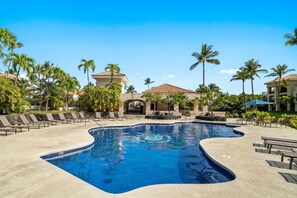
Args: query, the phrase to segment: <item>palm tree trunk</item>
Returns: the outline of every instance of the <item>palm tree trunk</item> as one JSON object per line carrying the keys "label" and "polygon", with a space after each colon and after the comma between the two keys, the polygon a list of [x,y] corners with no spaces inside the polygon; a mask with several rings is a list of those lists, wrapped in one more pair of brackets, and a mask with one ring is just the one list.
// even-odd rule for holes
{"label": "palm tree trunk", "polygon": [[[7,79],[8,77],[8,76],[11,64],[11,60],[8,66],[7,75]],[[13,49],[12,47],[11,53],[13,53]]]}
{"label": "palm tree trunk", "polygon": [[89,72],[87,68],[87,79],[89,85]]}
{"label": "palm tree trunk", "polygon": [[18,67],[20,68],[18,68],[15,80],[15,85],[16,85],[20,71],[21,66]]}
{"label": "palm tree trunk", "polygon": [[46,111],[48,111],[49,100],[47,98],[46,101]]}
{"label": "palm tree trunk", "polygon": [[251,83],[252,93],[252,99],[254,99],[254,90],[253,83],[253,79],[251,79]]}
{"label": "palm tree trunk", "polygon": [[245,102],[245,88],[244,81],[242,81],[242,85],[243,95],[243,102]]}
{"label": "palm tree trunk", "polygon": [[203,85],[205,85],[205,63],[203,61]]}
{"label": "palm tree trunk", "polygon": [[66,111],[68,111],[68,107],[69,109],[68,104],[68,95],[66,93],[65,106]]}
{"label": "palm tree trunk", "polygon": [[148,91],[149,89],[149,82],[148,84]]}

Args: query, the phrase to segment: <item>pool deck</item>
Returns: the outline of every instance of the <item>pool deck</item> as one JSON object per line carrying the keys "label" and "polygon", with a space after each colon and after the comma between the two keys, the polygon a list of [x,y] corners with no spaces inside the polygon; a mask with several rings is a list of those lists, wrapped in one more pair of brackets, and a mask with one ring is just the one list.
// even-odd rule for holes
{"label": "pool deck", "polygon": [[[260,145],[253,145],[263,143],[259,136],[270,136],[297,139],[297,130],[287,127],[267,127],[250,125],[244,125],[235,129],[245,133],[244,137],[236,138],[219,138],[207,139],[199,142],[207,154],[216,161],[231,170],[236,175],[236,179],[230,182],[215,184],[170,184],[156,185],[144,187],[122,194],[110,194],[102,191],[51,164],[40,158],[40,156],[56,152],[63,151],[80,147],[87,145],[93,142],[93,137],[88,134],[88,129],[99,126],[93,122],[87,122],[86,127],[84,123],[68,124],[39,129],[34,129],[20,133],[7,136],[0,136],[0,197],[105,197],[133,197],[138,198],[155,197],[236,197],[297,197],[297,184],[291,183],[286,181],[281,174],[297,177],[297,168],[295,164],[292,171],[288,169],[288,161],[280,162],[280,156],[272,154],[260,153],[267,151]],[[156,123],[155,120],[138,119],[140,120],[116,121],[100,121],[99,123],[104,126],[119,125],[129,125],[139,123]],[[158,123],[167,123],[172,121],[158,121]],[[234,123],[235,119],[230,119],[228,123]]]}

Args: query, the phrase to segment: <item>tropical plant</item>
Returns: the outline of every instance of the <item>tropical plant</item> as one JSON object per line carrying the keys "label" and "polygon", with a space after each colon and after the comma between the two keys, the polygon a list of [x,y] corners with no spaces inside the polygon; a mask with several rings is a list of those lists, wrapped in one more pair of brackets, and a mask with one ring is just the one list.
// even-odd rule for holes
{"label": "tropical plant", "polygon": [[21,54],[21,55],[15,53],[11,53],[11,56],[7,57],[4,61],[5,64],[9,63],[7,62],[12,62],[13,64],[13,69],[16,73],[15,84],[16,84],[21,70],[23,70],[27,72],[28,73],[30,73],[30,71],[32,68],[34,63],[34,59],[29,57],[25,54]]}
{"label": "tropical plant", "polygon": [[191,55],[194,56],[197,60],[197,62],[193,64],[190,68],[190,70],[192,70],[197,67],[201,62],[203,66],[203,85],[205,85],[205,62],[218,65],[220,64],[220,60],[213,58],[219,55],[219,52],[217,51],[212,51],[212,45],[208,46],[207,44],[203,44],[201,48],[201,52],[199,53],[195,52]]}
{"label": "tropical plant", "polygon": [[115,73],[119,74],[120,72],[120,68],[118,64],[109,64],[105,67],[105,71],[107,71],[111,73],[111,82],[113,82],[114,74]]}
{"label": "tropical plant", "polygon": [[115,82],[111,81],[110,83],[105,86],[109,89],[110,93],[110,102],[108,107],[107,110],[113,111],[118,110],[121,103],[120,96],[122,88],[122,87],[121,83],[117,82]]}
{"label": "tropical plant", "polygon": [[[248,78],[249,77],[247,71],[242,67],[235,73],[237,74],[233,75],[231,80],[229,81],[240,80],[242,81],[242,94],[245,95],[245,82]],[[245,98],[242,99],[244,99],[243,102],[245,102]]]}
{"label": "tropical plant", "polygon": [[285,40],[286,38],[287,40],[285,44],[285,46],[291,45],[289,46],[297,45],[297,28],[295,28],[294,33],[294,35],[289,34],[285,34],[284,36]]}
{"label": "tropical plant", "polygon": [[168,108],[168,111],[170,115],[172,105],[178,105],[185,106],[186,102],[188,98],[185,94],[184,92],[178,92],[180,93],[176,93],[166,94],[165,97],[163,97],[162,101],[167,104]]}
{"label": "tropical plant", "polygon": [[7,113],[14,113],[12,112],[20,113],[24,111],[24,105],[29,105],[24,99],[18,86],[13,84],[13,81],[9,79],[1,77],[0,78],[0,114]]}
{"label": "tropical plant", "polygon": [[[14,53],[14,49],[23,47],[25,45],[21,44],[23,43],[17,42],[17,38],[16,36],[12,34],[8,40],[7,42],[8,48],[8,49],[10,52],[8,56],[10,56]],[[7,73],[7,78],[9,74],[8,70],[9,72],[11,65],[12,62],[10,62],[8,66]]]}
{"label": "tropical plant", "polygon": [[257,61],[253,59],[252,59],[245,62],[244,69],[248,74],[248,79],[252,80],[251,81],[251,84],[252,94],[254,97],[254,88],[253,84],[254,78],[255,76],[260,78],[260,77],[258,73],[267,73],[267,70],[263,69],[261,69],[261,63],[260,65],[257,59]]}
{"label": "tropical plant", "polygon": [[153,109],[153,113],[155,113],[158,101],[159,102],[161,102],[164,97],[163,94],[159,93],[155,93],[145,92],[146,93],[142,94],[141,98],[144,98],[145,101],[148,102],[152,103],[154,108]]}
{"label": "tropical plant", "polygon": [[83,66],[83,71],[86,75],[87,73],[87,79],[89,85],[89,69],[93,70],[91,71],[94,72],[96,65],[95,67],[95,63],[94,60],[91,60],[81,59],[81,63],[78,67],[79,71]]}
{"label": "tropical plant", "polygon": [[0,28],[0,58],[4,57],[5,55],[3,51],[4,47],[7,47],[9,42],[9,41],[13,35],[7,28]]}
{"label": "tropical plant", "polygon": [[148,86],[148,91],[149,89],[149,85],[155,82],[153,81],[149,78],[147,78],[144,80],[145,84],[143,84]]}
{"label": "tropical plant", "polygon": [[126,87],[126,93],[131,93],[131,96],[133,100],[133,98],[134,93],[137,93],[134,86],[132,85],[130,85]]}

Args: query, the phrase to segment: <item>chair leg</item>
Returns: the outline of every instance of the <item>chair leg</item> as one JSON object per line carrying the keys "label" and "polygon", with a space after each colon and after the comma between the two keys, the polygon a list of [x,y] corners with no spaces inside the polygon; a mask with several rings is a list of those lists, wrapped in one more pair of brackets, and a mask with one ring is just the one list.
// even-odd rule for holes
{"label": "chair leg", "polygon": [[292,169],[292,165],[293,161],[294,158],[290,158],[289,169]]}

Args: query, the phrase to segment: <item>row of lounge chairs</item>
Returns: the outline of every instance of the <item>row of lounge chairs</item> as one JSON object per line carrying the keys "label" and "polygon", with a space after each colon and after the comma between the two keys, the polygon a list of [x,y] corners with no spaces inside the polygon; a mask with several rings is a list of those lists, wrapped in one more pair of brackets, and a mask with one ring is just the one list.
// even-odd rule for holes
{"label": "row of lounge chairs", "polygon": [[272,124],[275,124],[276,127],[279,124],[281,126],[288,126],[290,123],[291,117],[286,117],[281,121],[279,122],[279,118],[280,120],[281,116],[276,116],[273,120],[269,121],[265,121],[265,115],[261,115],[257,120],[255,115],[252,115],[246,118],[243,118],[237,119],[237,123],[241,122],[243,125],[244,121],[246,125],[247,124],[249,123],[252,124],[254,123],[258,125],[264,125],[266,128],[266,125],[272,126]]}
{"label": "row of lounge chairs", "polygon": [[[118,112],[116,115],[114,112],[109,112],[109,116],[107,117],[102,117],[100,112],[96,112],[94,117],[90,117],[92,116],[87,116],[82,112],[77,113],[71,112],[69,117],[69,113],[65,118],[65,114],[61,113],[58,114],[59,119],[54,119],[53,114],[49,113],[44,114],[46,119],[42,120],[44,121],[39,121],[34,114],[27,114],[29,115],[22,114],[18,115],[19,118],[21,122],[15,123],[10,123],[6,116],[2,115],[0,117],[0,121],[2,125],[2,127],[0,124],[0,132],[5,132],[6,137],[9,131],[10,132],[15,132],[13,133],[22,132],[24,128],[28,130],[28,131],[32,128],[36,128],[40,129],[42,125],[44,127],[48,127],[51,125],[62,124],[66,124],[78,122],[86,122],[91,120],[96,121],[97,121],[105,119],[120,120],[127,119],[129,118],[123,115],[123,114]],[[28,118],[29,116],[30,120],[29,122]]]}
{"label": "row of lounge chairs", "polygon": [[292,169],[293,162],[295,162],[297,165],[297,161],[294,159],[297,159],[297,153],[295,149],[297,149],[297,140],[280,138],[262,136],[261,139],[265,142],[263,142],[265,147],[267,148],[269,153],[271,153],[271,150],[276,147],[279,148],[279,147],[284,148],[291,150],[292,151],[276,150],[277,154],[281,155],[281,162],[283,162],[285,157],[289,158],[289,169]]}
{"label": "row of lounge chairs", "polygon": [[[8,133],[9,132],[15,132],[13,133],[22,132],[24,128],[25,129],[29,130],[28,131],[32,128],[36,128],[40,129],[42,125],[44,127],[48,127],[51,125],[62,124],[66,123],[75,122],[89,121],[91,119],[89,119],[81,112],[80,111],[79,116],[75,113],[71,113],[72,118],[65,118],[65,115],[62,113],[58,113],[59,119],[54,119],[52,114],[50,113],[45,114],[46,119],[42,121],[39,121],[34,114],[28,114],[28,118],[24,113],[19,115],[18,116],[21,122],[13,123],[9,122],[9,121],[6,116],[2,115],[0,117],[0,121],[2,125],[1,127],[0,125],[0,132],[5,132],[6,137]],[[30,122],[28,119],[29,116],[30,120]]]}

